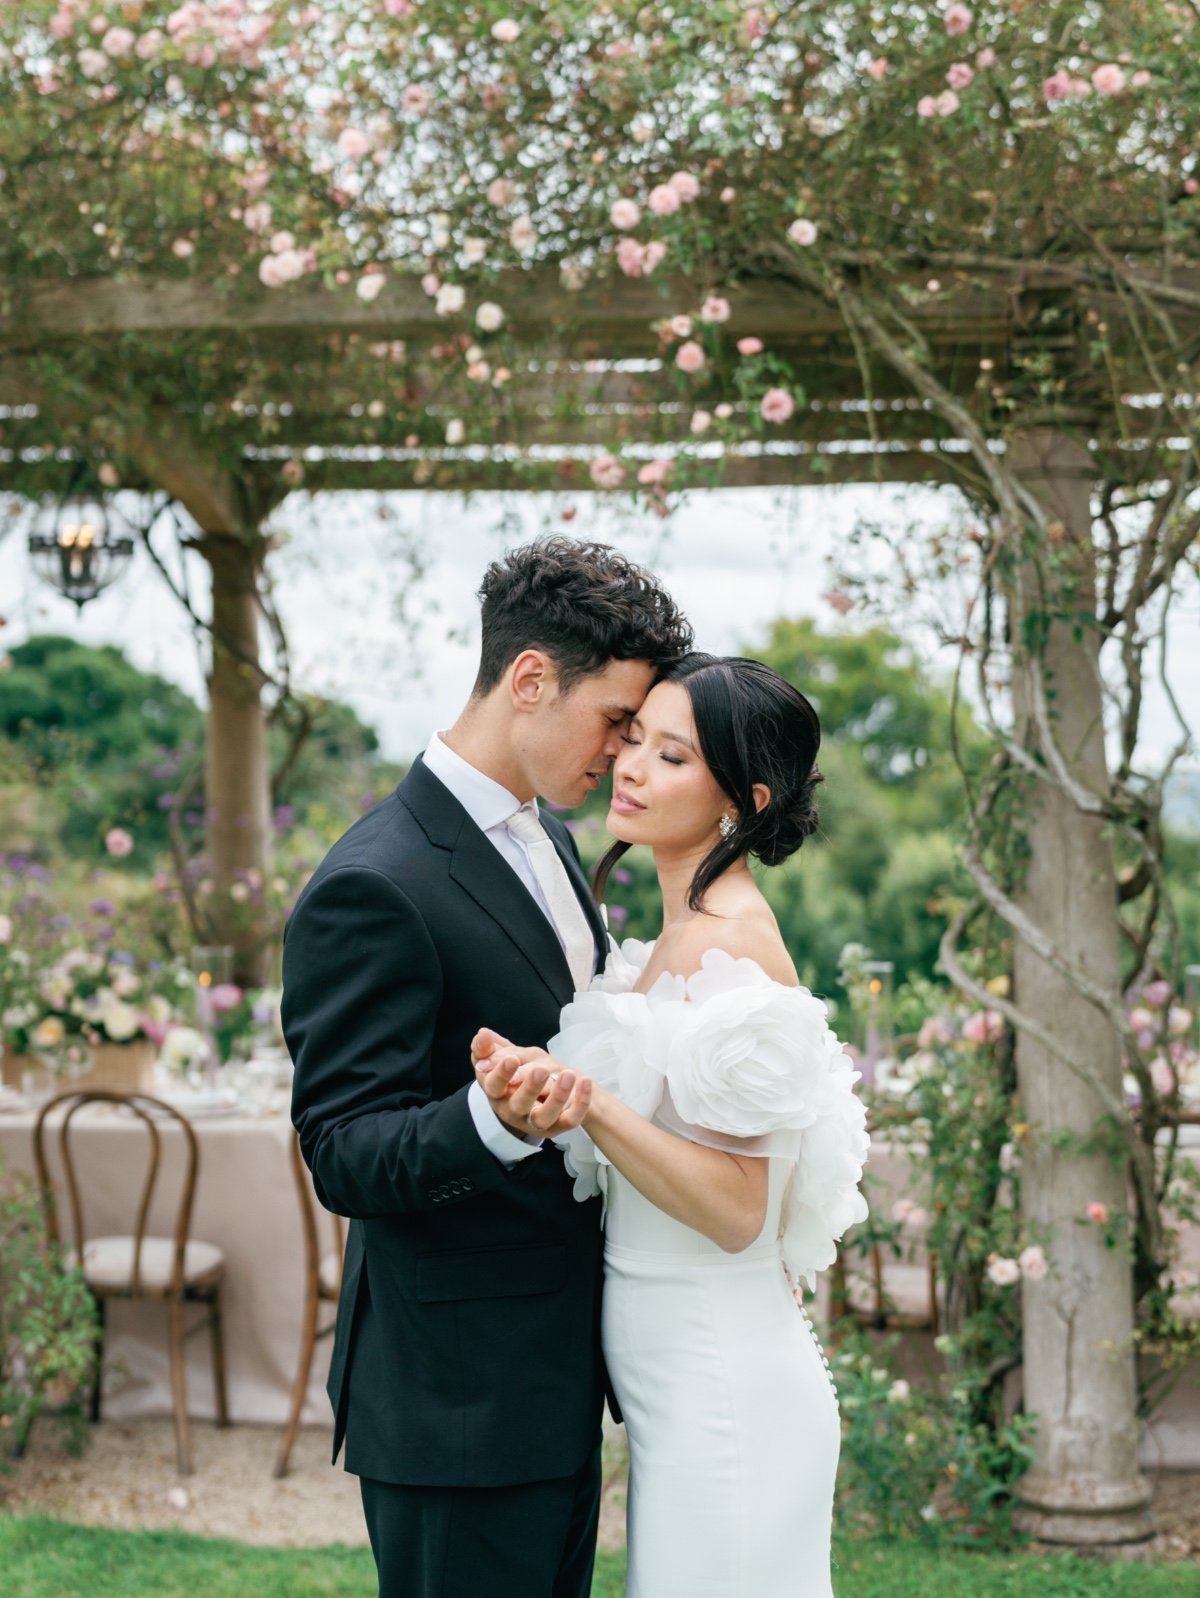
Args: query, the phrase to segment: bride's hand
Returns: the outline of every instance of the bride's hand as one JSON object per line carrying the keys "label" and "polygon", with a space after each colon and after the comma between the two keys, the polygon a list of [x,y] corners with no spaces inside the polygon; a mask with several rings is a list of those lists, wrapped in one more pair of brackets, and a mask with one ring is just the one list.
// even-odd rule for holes
{"label": "bride's hand", "polygon": [[516,1047],[511,1041],[492,1029],[484,1027],[479,1029],[474,1036],[471,1043],[471,1066],[477,1069],[481,1062],[493,1056],[500,1050],[511,1051]]}

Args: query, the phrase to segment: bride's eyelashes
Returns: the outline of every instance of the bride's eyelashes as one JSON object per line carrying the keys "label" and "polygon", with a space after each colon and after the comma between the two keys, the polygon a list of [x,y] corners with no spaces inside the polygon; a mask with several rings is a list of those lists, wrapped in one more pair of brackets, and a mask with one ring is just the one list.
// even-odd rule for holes
{"label": "bride's eyelashes", "polygon": [[[685,763],[681,758],[672,757],[664,753],[659,757],[667,763],[679,766]],[[640,746],[640,740],[634,739],[627,735],[622,735],[621,741],[630,746]]]}

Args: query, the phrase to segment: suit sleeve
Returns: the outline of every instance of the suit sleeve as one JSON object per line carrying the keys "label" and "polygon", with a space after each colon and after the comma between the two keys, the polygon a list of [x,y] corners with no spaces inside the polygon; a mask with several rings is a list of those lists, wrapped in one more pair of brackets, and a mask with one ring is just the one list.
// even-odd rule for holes
{"label": "suit sleeve", "polygon": [[501,1186],[508,1179],[504,1166],[483,1146],[470,1113],[467,1084],[447,1098],[432,1099],[432,1048],[442,986],[439,960],[423,920],[402,890],[383,873],[350,865],[316,880],[295,909],[285,934],[282,1013],[284,1032],[295,1066],[292,1114],[320,1202],[332,1211],[354,1219],[371,1219],[441,1207]]}

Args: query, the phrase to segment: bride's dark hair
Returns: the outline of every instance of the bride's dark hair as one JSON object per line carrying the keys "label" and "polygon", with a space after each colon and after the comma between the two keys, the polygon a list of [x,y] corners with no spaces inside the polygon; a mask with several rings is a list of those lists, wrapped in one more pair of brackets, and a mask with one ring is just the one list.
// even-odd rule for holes
{"label": "bride's dark hair", "polygon": [[[801,692],[766,665],[754,659],[690,653],[662,672],[655,681],[683,685],[690,699],[701,754],[712,775],[737,810],[737,826],[729,838],[720,840],[698,866],[689,888],[688,907],[699,911],[705,891],[719,875],[744,856],[754,856],[770,867],[790,857],[819,825],[814,789],[823,779],[815,763],[820,743],[820,723],[814,707]],[[599,861],[592,876],[595,898],[602,901],[608,875],[631,845],[618,840]],[[763,783],[771,795],[761,811],[755,809],[753,787]]]}

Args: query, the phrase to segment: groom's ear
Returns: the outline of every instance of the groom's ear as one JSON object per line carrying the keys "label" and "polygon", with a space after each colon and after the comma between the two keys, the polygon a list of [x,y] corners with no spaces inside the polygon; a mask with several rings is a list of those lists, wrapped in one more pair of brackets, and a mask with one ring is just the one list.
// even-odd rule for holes
{"label": "groom's ear", "polygon": [[556,683],[556,674],[552,662],[544,652],[534,649],[527,649],[516,657],[509,669],[508,676],[511,702],[515,711],[529,713],[543,701]]}

